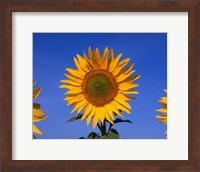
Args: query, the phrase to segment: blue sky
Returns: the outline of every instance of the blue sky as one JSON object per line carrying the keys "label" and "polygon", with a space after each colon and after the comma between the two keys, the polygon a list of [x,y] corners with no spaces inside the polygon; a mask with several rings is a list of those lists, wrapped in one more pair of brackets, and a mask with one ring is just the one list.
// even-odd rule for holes
{"label": "blue sky", "polygon": [[155,117],[158,113],[154,110],[161,108],[161,104],[157,101],[163,96],[167,96],[163,90],[167,88],[167,33],[33,33],[33,81],[38,81],[34,88],[42,86],[42,91],[38,97],[34,102],[41,103],[41,109],[44,110],[48,118],[35,124],[43,133],[43,135],[36,135],[37,138],[46,139],[76,139],[82,137],[86,137],[91,131],[100,133],[97,127],[93,129],[91,123],[88,127],[85,120],[81,121],[79,120],[69,123],[64,122],[76,114],[75,113],[70,113],[73,107],[68,107],[67,102],[63,100],[66,89],[59,88],[60,80],[65,79],[64,73],[66,73],[65,68],[70,67],[75,68],[73,58],[77,53],[82,55],[84,50],[86,53],[88,48],[90,45],[94,51],[97,46],[102,54],[105,47],[112,48],[114,49],[115,54],[123,53],[121,60],[128,57],[131,57],[129,64],[135,63],[134,69],[137,71],[132,75],[141,75],[140,79],[135,82],[140,85],[136,89],[141,94],[135,95],[136,99],[129,102],[132,108],[131,115],[124,113],[126,119],[132,120],[133,124],[125,123],[116,124],[114,127],[120,134],[120,138],[137,139],[165,139],[165,133],[167,126],[159,122]]}

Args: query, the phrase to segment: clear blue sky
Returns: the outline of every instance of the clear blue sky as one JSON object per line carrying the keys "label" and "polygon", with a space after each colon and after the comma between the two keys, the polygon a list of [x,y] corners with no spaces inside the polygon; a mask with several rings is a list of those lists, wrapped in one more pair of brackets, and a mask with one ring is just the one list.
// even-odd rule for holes
{"label": "clear blue sky", "polygon": [[73,58],[77,53],[81,55],[83,54],[83,50],[87,52],[88,47],[91,46],[94,50],[97,46],[102,54],[105,47],[113,48],[116,54],[123,53],[122,59],[129,57],[131,58],[129,64],[135,63],[134,69],[137,71],[133,74],[140,74],[141,78],[136,83],[141,84],[136,88],[140,94],[135,96],[135,100],[129,102],[132,107],[131,115],[125,114],[126,119],[132,120],[133,124],[125,123],[116,124],[113,128],[117,129],[121,138],[136,139],[165,139],[165,133],[167,126],[159,122],[155,117],[159,112],[154,111],[162,106],[158,101],[160,97],[166,95],[163,90],[167,88],[167,33],[33,33],[33,81],[38,81],[34,88],[42,86],[42,91],[38,97],[34,102],[41,103],[41,109],[45,111],[48,118],[35,124],[43,132],[43,136],[36,135],[37,138],[46,139],[75,139],[81,137],[86,137],[92,131],[100,133],[97,127],[93,130],[91,123],[88,127],[85,120],[81,121],[79,120],[69,123],[64,122],[76,114],[69,114],[73,107],[66,107],[67,102],[63,100],[66,89],[59,88],[60,80],[64,79],[65,67],[75,67],[73,60]]}

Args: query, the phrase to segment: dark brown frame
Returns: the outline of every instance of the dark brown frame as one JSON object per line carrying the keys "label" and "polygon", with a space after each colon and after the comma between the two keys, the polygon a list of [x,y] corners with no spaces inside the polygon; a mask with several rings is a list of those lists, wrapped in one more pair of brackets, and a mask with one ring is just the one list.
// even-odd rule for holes
{"label": "dark brown frame", "polygon": [[[128,0],[119,0],[115,1],[109,0],[88,0],[87,2],[83,0],[30,0],[1,0],[0,3],[0,89],[0,143],[0,171],[7,172],[22,171],[26,172],[31,171],[72,171],[89,171],[93,172],[98,171],[122,171],[126,172],[131,171],[150,171],[154,172],[158,171],[195,172],[200,172],[200,123],[199,104],[198,106],[200,92],[198,89],[200,79],[200,75],[198,69],[200,69],[199,63],[200,55],[200,0]],[[140,160],[134,161],[130,160],[126,161],[94,161],[90,160],[80,161],[76,161],[72,160],[68,161],[59,161],[55,160],[47,161],[48,160],[42,161],[37,160],[33,161],[27,160],[28,161],[12,160],[12,87],[15,87],[12,84],[12,12],[188,12],[189,20],[189,40],[188,44],[189,48],[189,64],[188,68],[189,72],[189,79],[188,83],[189,89],[189,122],[188,120],[189,130],[188,132],[189,136],[189,145],[188,150],[189,155],[188,160],[168,160],[164,161],[160,160]]]}

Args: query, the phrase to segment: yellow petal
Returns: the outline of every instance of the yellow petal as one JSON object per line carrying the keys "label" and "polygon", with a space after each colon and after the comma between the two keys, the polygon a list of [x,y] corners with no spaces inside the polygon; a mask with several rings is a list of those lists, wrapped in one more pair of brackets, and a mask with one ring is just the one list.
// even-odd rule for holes
{"label": "yellow petal", "polygon": [[161,108],[155,111],[166,113],[167,111],[167,109],[165,108]]}
{"label": "yellow petal", "polygon": [[107,113],[105,114],[108,115],[114,120],[114,116],[113,112],[111,108],[111,106],[107,105],[104,106]]}
{"label": "yellow petal", "polygon": [[91,61],[92,61],[93,54],[90,46],[89,46],[88,50],[88,54]]}
{"label": "yellow petal", "polygon": [[166,97],[162,97],[162,99],[158,101],[164,106],[167,107],[167,98]]}
{"label": "yellow petal", "polygon": [[157,115],[156,118],[166,119],[167,118],[167,114],[160,114],[162,115]]}
{"label": "yellow petal", "polygon": [[162,97],[160,101],[161,102],[165,103],[166,105],[167,103],[167,97]]}
{"label": "yellow petal", "polygon": [[139,94],[139,92],[135,90],[128,90],[124,91],[119,91],[125,94]]}
{"label": "yellow petal", "polygon": [[33,124],[32,128],[33,126],[33,132],[37,134],[42,135],[42,132]]}
{"label": "yellow petal", "polygon": [[101,108],[97,107],[96,110],[93,120],[92,127],[95,128],[98,122],[98,120],[101,114]]}
{"label": "yellow petal", "polygon": [[123,117],[125,116],[120,113],[118,108],[117,108],[115,103],[114,102],[113,100],[109,105],[110,107],[111,105],[111,109],[119,116]]}
{"label": "yellow petal", "polygon": [[85,74],[86,70],[85,72],[82,68],[82,64],[80,64],[78,60],[74,57],[74,62],[79,72],[80,72],[84,74]]}
{"label": "yellow petal", "polygon": [[78,95],[73,97],[72,99],[68,100],[69,104],[68,102],[68,106],[71,106],[73,104],[81,101],[85,98],[83,94],[78,94]]}
{"label": "yellow petal", "polygon": [[114,70],[118,63],[118,62],[122,55],[122,53],[120,54],[113,60],[114,61],[110,63],[109,70],[111,72]]}
{"label": "yellow petal", "polygon": [[33,122],[38,122],[43,120],[47,118],[47,116],[37,116],[33,115]]}
{"label": "yellow petal", "polygon": [[77,81],[67,80],[59,80],[63,83],[67,83],[70,84],[74,86],[81,86],[81,83],[75,82]]}
{"label": "yellow petal", "polygon": [[[79,78],[73,76],[69,74],[64,74],[66,77],[73,81],[81,84],[83,80]],[[66,80],[62,80],[60,81],[65,83]]]}
{"label": "yellow petal", "polygon": [[37,116],[41,116],[42,115],[46,113],[42,110],[37,109],[33,109],[33,115]]}
{"label": "yellow petal", "polygon": [[131,106],[123,99],[122,99],[118,94],[115,98],[116,101],[121,104],[125,107],[131,109]]}
{"label": "yellow petal", "polygon": [[123,82],[119,84],[119,89],[122,90],[129,90],[129,89],[137,87],[139,84],[131,83],[127,82]]}
{"label": "yellow petal", "polygon": [[71,97],[72,95],[73,97],[78,95],[79,94],[83,94],[81,93],[76,93],[78,94],[75,93],[69,94],[68,91],[64,93],[66,95]]}
{"label": "yellow petal", "polygon": [[103,107],[100,108],[100,113],[99,118],[103,126],[104,123],[106,112],[105,108]]}
{"label": "yellow petal", "polygon": [[87,73],[91,70],[89,69],[88,68],[88,67],[84,65],[81,65],[82,69]]}
{"label": "yellow petal", "polygon": [[88,48],[88,52],[90,59],[90,60],[94,69],[97,69],[101,67],[98,60],[99,60],[97,49],[93,52],[92,53],[91,47]]}
{"label": "yellow petal", "polygon": [[66,68],[66,69],[69,73],[75,77],[77,77],[83,79],[84,77],[84,73],[81,73],[80,71],[70,68]]}
{"label": "yellow petal", "polygon": [[78,108],[77,113],[80,113],[84,107],[85,108],[87,106],[88,102],[86,101],[82,106]]}
{"label": "yellow petal", "polygon": [[103,57],[102,58],[103,64],[102,65],[102,69],[106,70],[108,67],[108,54],[109,52],[107,46],[104,51]]}
{"label": "yellow petal", "polygon": [[122,73],[116,77],[116,79],[118,83],[124,80],[129,77],[133,72],[134,74],[134,70],[133,70],[128,73]]}
{"label": "yellow petal", "polygon": [[164,124],[167,124],[167,119],[162,119],[164,120],[160,120],[158,121]]}
{"label": "yellow petal", "polygon": [[84,58],[86,62],[86,64],[89,70],[93,69],[93,67],[91,63],[87,57],[84,51]]}
{"label": "yellow petal", "polygon": [[120,62],[119,63],[116,67],[113,72],[112,72],[114,76],[117,76],[124,67],[126,64],[127,66],[128,61],[129,63],[130,58],[127,58],[125,59]]}
{"label": "yellow petal", "polygon": [[110,57],[108,62],[108,66],[110,66],[110,65],[114,60],[114,50],[112,48],[110,51]]}
{"label": "yellow petal", "polygon": [[125,107],[116,101],[111,102],[117,107],[117,109],[124,111],[129,114],[130,114],[130,111]]}
{"label": "yellow petal", "polygon": [[108,47],[107,46],[104,50],[104,52],[102,58],[103,62],[106,62],[104,61],[108,58],[108,54],[109,52]]}
{"label": "yellow petal", "polygon": [[119,62],[118,66],[121,66],[125,64],[125,65],[128,64],[129,60],[130,62],[130,58],[127,58],[123,59],[123,60]]}
{"label": "yellow petal", "polygon": [[111,124],[115,124],[114,123],[108,114],[107,113],[106,118]]}
{"label": "yellow petal", "polygon": [[63,99],[66,100],[70,100],[75,97],[74,96],[74,95],[68,95]]}
{"label": "yellow petal", "polygon": [[142,75],[137,75],[126,79],[123,81],[121,82],[127,82],[131,83],[136,80],[140,78],[141,76]]}
{"label": "yellow petal", "polygon": [[102,67],[102,69],[106,70],[108,67],[108,56],[107,59],[103,62]]}
{"label": "yellow petal", "polygon": [[89,72],[90,70],[87,65],[87,61],[82,57],[78,54],[77,55],[77,56],[80,66],[85,72]]}
{"label": "yellow petal", "polygon": [[118,94],[122,99],[127,100],[134,100],[136,98],[128,96],[122,93],[118,93]]}
{"label": "yellow petal", "polygon": [[71,112],[72,113],[76,110],[81,107],[87,102],[86,99],[81,100],[83,101],[77,103],[74,107]]}
{"label": "yellow petal", "polygon": [[33,89],[33,100],[37,98],[37,97],[41,91],[42,87],[38,87],[40,88]]}
{"label": "yellow petal", "polygon": [[167,94],[167,89],[165,89],[164,90]]}
{"label": "yellow petal", "polygon": [[75,87],[74,89],[70,89],[69,92],[68,90],[66,94],[77,94],[82,93],[82,91],[81,87]]}
{"label": "yellow petal", "polygon": [[68,84],[63,84],[58,87],[60,88],[62,88],[73,89],[78,87]]}
{"label": "yellow petal", "polygon": [[94,52],[94,57],[101,67],[102,63],[102,59],[99,52],[98,48],[96,48],[96,50]]}
{"label": "yellow petal", "polygon": [[92,104],[90,103],[88,103],[83,114],[81,118],[81,120],[85,119],[86,116],[89,115],[90,111],[91,113],[92,108]]}
{"label": "yellow petal", "polygon": [[[132,67],[133,69],[134,64],[132,64],[126,68],[124,68],[122,72],[125,73],[129,73],[127,72],[131,71]],[[135,73],[135,70],[134,71]]]}
{"label": "yellow petal", "polygon": [[94,106],[93,106],[91,111],[87,117],[86,121],[88,126],[88,124],[89,124],[91,119],[94,115],[96,111],[96,107]]}
{"label": "yellow petal", "polygon": [[100,57],[99,51],[98,48],[93,52],[92,60],[91,60],[95,69],[97,69],[101,68],[102,60]]}

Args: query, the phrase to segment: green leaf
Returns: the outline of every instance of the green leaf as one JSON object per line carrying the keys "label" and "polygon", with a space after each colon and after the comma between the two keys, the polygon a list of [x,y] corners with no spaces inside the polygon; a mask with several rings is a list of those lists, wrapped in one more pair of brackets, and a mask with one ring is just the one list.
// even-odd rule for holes
{"label": "green leaf", "polygon": [[84,137],[80,137],[79,139],[86,139]]}
{"label": "green leaf", "polygon": [[132,121],[128,120],[123,120],[119,118],[118,118],[113,121],[114,123],[114,124],[122,122],[125,122],[133,124]]}
{"label": "green leaf", "polygon": [[105,134],[104,136],[100,136],[99,139],[107,139],[107,136]]}
{"label": "green leaf", "polygon": [[[114,112],[114,115],[117,116],[118,114]],[[121,111],[122,113],[122,110],[118,109],[120,113]]]}
{"label": "green leaf", "polygon": [[96,139],[100,137],[97,133],[93,132],[91,132],[88,136],[87,138],[90,139]]}
{"label": "green leaf", "polygon": [[109,129],[107,136],[107,139],[119,139],[119,137],[120,137],[118,132],[116,131],[118,130],[113,129]]}
{"label": "green leaf", "polygon": [[131,123],[132,125],[132,121],[128,120],[124,120],[119,118],[117,118],[112,122],[115,124],[110,124],[109,129],[111,129],[113,125],[119,123],[124,122]]}
{"label": "green leaf", "polygon": [[81,118],[83,114],[77,114],[77,115],[71,118],[67,121],[65,122],[72,122],[76,120]]}

